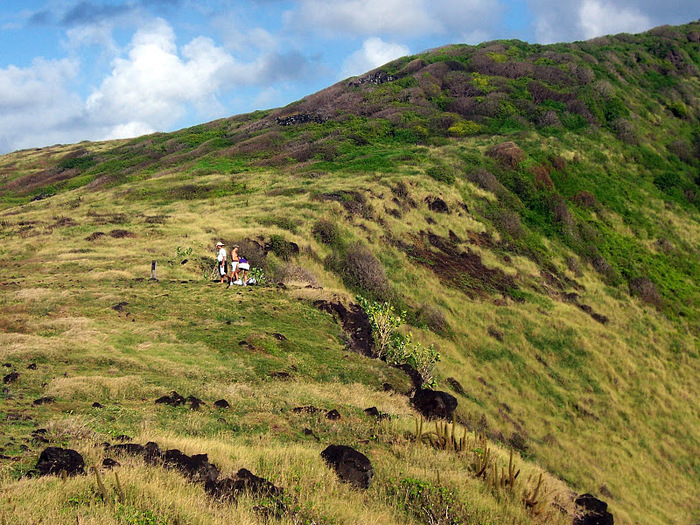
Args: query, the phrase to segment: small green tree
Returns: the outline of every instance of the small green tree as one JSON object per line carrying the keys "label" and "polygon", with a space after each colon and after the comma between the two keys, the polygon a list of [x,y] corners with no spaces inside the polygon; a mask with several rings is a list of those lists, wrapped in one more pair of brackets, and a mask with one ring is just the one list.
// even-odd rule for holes
{"label": "small green tree", "polygon": [[441,357],[439,353],[432,344],[426,348],[422,343],[412,341],[413,336],[411,332],[402,335],[397,329],[405,322],[406,312],[402,311],[397,313],[394,307],[388,302],[369,301],[360,295],[355,299],[367,314],[372,331],[374,342],[374,355],[392,365],[408,364],[420,374],[424,384],[433,388],[436,383],[434,375],[435,368]]}

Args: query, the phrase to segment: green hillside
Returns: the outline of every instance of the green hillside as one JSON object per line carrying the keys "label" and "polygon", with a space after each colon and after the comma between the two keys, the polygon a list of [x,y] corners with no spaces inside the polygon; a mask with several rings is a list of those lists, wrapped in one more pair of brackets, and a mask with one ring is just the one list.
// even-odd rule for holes
{"label": "green hillside", "polygon": [[[576,517],[575,495],[588,492],[607,502],[617,524],[691,524],[700,520],[700,354],[700,22],[570,44],[533,45],[515,40],[450,46],[403,58],[279,109],[234,117],[175,132],[101,143],[84,143],[16,152],[0,157],[0,361],[5,379],[0,396],[0,515],[3,523],[573,523]],[[203,485],[139,456],[116,455],[102,445],[120,436],[193,455],[205,452],[227,478],[243,467],[281,487],[284,496],[242,494],[235,505],[207,495]],[[426,365],[423,376],[429,381],[431,348],[440,353],[434,372],[435,388],[456,396],[455,434],[468,440],[460,452],[416,438],[421,418],[410,401],[411,378],[394,364]],[[410,353],[380,360],[353,350],[355,331],[330,309],[358,311],[386,302],[405,317],[389,347]],[[47,445],[76,449],[91,468],[109,456],[122,463],[116,470],[65,478],[28,476]],[[236,245],[265,276],[265,285],[227,288],[211,280],[215,242]],[[367,491],[341,482],[319,455],[330,444],[350,445],[371,459],[375,477]],[[154,403],[171,390],[206,402],[200,410]],[[232,405],[226,410],[213,406],[221,398]],[[371,406],[391,419],[364,413]],[[151,261],[157,261],[157,280],[151,280]],[[443,432],[430,421],[423,432]],[[335,408],[341,419],[325,417]]]}

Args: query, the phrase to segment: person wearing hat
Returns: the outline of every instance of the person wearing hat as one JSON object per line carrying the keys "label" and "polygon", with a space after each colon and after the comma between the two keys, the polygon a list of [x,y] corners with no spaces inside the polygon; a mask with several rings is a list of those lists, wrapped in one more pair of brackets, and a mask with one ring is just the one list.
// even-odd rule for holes
{"label": "person wearing hat", "polygon": [[219,266],[219,271],[221,278],[221,283],[224,284],[227,273],[227,253],[222,242],[217,242],[216,246],[218,250],[217,259]]}

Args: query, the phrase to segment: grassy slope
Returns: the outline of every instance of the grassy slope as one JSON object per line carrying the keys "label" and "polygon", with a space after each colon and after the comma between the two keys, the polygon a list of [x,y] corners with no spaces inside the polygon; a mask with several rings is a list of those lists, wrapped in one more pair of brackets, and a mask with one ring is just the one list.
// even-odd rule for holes
{"label": "grassy slope", "polygon": [[[368,516],[349,517],[337,502],[349,498],[385,523],[419,518],[392,508],[392,487],[401,479],[416,478],[451,487],[474,506],[463,512],[475,522],[529,520],[517,505],[500,502],[444,454],[411,448],[402,436],[412,421],[406,399],[379,392],[382,381],[406,382],[388,367],[344,352],[338,327],[309,305],[311,298],[350,297],[357,283],[331,262],[354,240],[370,246],[387,271],[393,300],[407,307],[415,338],[440,347],[439,383],[452,376],[467,388],[457,412],[464,421],[506,442],[514,433],[524,438],[528,455],[575,490],[602,494],[620,523],[687,523],[698,517],[698,267],[697,159],[692,156],[698,119],[697,78],[683,69],[697,63],[696,24],[637,37],[626,36],[573,46],[530,46],[516,42],[444,49],[387,66],[391,73],[412,64],[419,72],[397,81],[346,89],[339,85],[279,112],[244,116],[171,134],[115,143],[83,144],[3,156],[2,269],[2,358],[23,374],[2,398],[4,414],[36,412],[34,421],[11,421],[5,433],[19,438],[49,421],[56,440],[73,444],[85,434],[93,444],[122,433],[195,452],[209,451],[226,473],[245,465],[295,491],[314,518],[363,523]],[[303,247],[291,265],[271,255],[267,273],[287,278],[293,290],[259,289],[225,293],[203,281],[194,261],[181,266],[174,250],[179,246],[206,254],[214,240],[277,235]],[[141,481],[136,466],[130,467],[131,511],[216,522],[219,507],[196,510],[186,502],[197,492],[166,472]],[[336,483],[317,458],[321,446],[300,431],[311,425],[324,443],[370,441],[360,446],[379,464],[376,486],[366,498]],[[514,282],[500,295],[477,271],[455,279],[435,263],[443,253],[428,233],[447,239],[453,232],[451,250],[470,251]],[[123,521],[115,512],[96,504],[93,482],[79,479],[55,506],[28,511]],[[211,401],[225,396],[235,407],[222,424],[219,414],[154,407],[152,399],[172,389]],[[34,460],[25,454],[19,464],[5,463],[4,489],[13,501],[37,502],[61,483],[11,480]],[[551,78],[551,69],[512,79],[493,64],[524,63],[557,68],[586,81],[573,87]],[[516,167],[508,168],[486,154],[490,146],[513,139],[526,155]],[[340,409],[347,417],[339,424],[291,415],[291,407],[304,404]],[[273,117],[294,114],[320,115],[360,95],[330,121],[278,127]],[[369,405],[402,417],[390,428],[376,429],[361,411]],[[322,217],[335,226],[341,239],[327,246],[311,233]],[[628,291],[638,277],[650,278],[657,290],[645,303]],[[561,296],[570,292],[610,322],[604,325]],[[85,240],[90,234],[126,228],[136,237]],[[151,258],[161,262],[161,283],[145,283]],[[29,410],[31,398],[55,394],[58,403]],[[460,98],[456,74],[481,91]],[[353,116],[354,103],[368,112],[391,108],[394,115]],[[432,212],[426,200],[443,198],[450,213]],[[268,379],[269,372],[293,371],[293,383]],[[542,89],[528,84],[532,76],[552,91],[536,104]],[[242,520],[254,520],[251,503],[237,508]],[[679,65],[668,61],[669,48],[686,59]],[[26,204],[31,196],[56,192],[58,196]],[[566,93],[575,93],[592,115],[575,105]],[[157,488],[178,485],[176,499]],[[123,300],[130,303],[121,314],[109,308]],[[88,408],[95,399],[107,405],[105,412]],[[550,477],[551,490],[560,495],[565,489]],[[22,371],[30,360],[39,363],[37,372]],[[323,285],[323,290],[303,288],[311,280]],[[82,443],[94,461],[101,453]],[[483,108],[474,110],[465,99],[476,99]],[[18,454],[18,441],[6,449]],[[496,99],[498,111],[485,107]]]}

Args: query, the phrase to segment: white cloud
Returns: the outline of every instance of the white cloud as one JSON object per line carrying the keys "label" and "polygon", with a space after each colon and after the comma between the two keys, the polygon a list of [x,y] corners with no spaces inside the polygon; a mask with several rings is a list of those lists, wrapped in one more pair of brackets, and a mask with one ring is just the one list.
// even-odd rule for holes
{"label": "white cloud", "polygon": [[289,29],[303,32],[311,29],[316,32],[320,30],[330,36],[345,35],[397,35],[405,37],[419,37],[427,35],[454,33],[467,34],[475,29],[490,26],[496,23],[501,10],[499,0],[350,0],[331,2],[324,0],[300,0],[298,9],[285,13],[286,24]]}
{"label": "white cloud", "polygon": [[68,129],[79,124],[82,113],[82,100],[69,90],[79,71],[79,62],[70,59],[52,60],[37,58],[26,68],[11,66],[0,70],[0,136],[0,152],[43,144],[80,140],[79,133],[71,133]]}
{"label": "white cloud", "polygon": [[114,138],[116,133],[137,129],[166,129],[184,115],[188,104],[196,105],[212,99],[237,66],[229,54],[210,39],[201,37],[196,38],[182,48],[181,57],[178,53],[173,29],[164,21],[159,19],[136,33],[132,39],[127,57],[114,59],[111,73],[87,99],[86,108],[92,120],[110,125],[109,137]]}
{"label": "white cloud", "polygon": [[584,35],[587,39],[599,36],[624,32],[633,33],[640,32],[650,28],[652,24],[649,18],[635,8],[618,7],[611,3],[598,0],[584,0],[579,10],[579,23]]}
{"label": "white cloud", "polygon": [[388,43],[377,37],[373,37],[368,39],[363,43],[362,48],[350,55],[345,61],[341,69],[340,79],[355,75],[359,75],[395,59],[410,54],[409,48],[403,45],[394,43]]}

